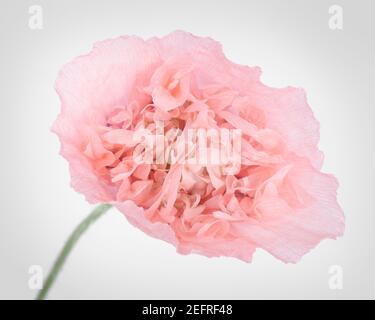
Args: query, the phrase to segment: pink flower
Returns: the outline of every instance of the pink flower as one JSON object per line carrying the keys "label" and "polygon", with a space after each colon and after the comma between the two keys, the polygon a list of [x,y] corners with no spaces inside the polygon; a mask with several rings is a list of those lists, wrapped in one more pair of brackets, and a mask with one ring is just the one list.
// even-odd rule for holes
{"label": "pink flower", "polygon": [[[90,203],[106,202],[114,204],[132,224],[152,236],[172,243],[181,254],[198,253],[208,256],[231,256],[250,262],[256,248],[262,248],[285,262],[296,262],[323,239],[341,236],[344,230],[344,216],[336,200],[337,181],[334,177],[320,172],[323,157],[317,146],[319,138],[319,125],[307,103],[304,90],[290,87],[279,89],[271,88],[260,83],[260,69],[234,64],[223,55],[220,44],[211,39],[197,37],[179,30],[161,39],[155,38],[145,41],[136,37],[122,37],[97,43],[89,54],[75,59],[61,70],[56,83],[56,88],[62,102],[62,110],[52,128],[61,140],[61,153],[69,162],[73,188],[85,195]],[[242,135],[236,139],[240,156],[236,161],[229,157],[227,162],[213,162],[217,157],[211,157],[208,162],[190,163],[187,159],[193,154],[201,156],[205,150],[217,151],[227,147],[216,135],[212,135],[203,149],[199,144],[199,133],[188,145],[182,138],[188,137],[189,130],[238,130]],[[164,135],[157,134],[160,121],[163,125]],[[160,153],[159,146],[166,146]],[[151,151],[146,162],[147,150]],[[145,135],[151,138],[145,142]]]}

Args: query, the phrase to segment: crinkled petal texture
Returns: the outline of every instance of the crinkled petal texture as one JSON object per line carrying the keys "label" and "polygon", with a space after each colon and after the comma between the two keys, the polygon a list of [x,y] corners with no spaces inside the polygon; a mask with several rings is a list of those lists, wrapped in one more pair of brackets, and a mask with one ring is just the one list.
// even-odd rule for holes
{"label": "crinkled petal texture", "polygon": [[[337,180],[332,176],[320,172],[323,157],[317,146],[319,139],[319,125],[312,113],[303,90],[290,87],[279,89],[268,87],[260,82],[260,69],[235,64],[224,56],[220,44],[209,38],[197,37],[185,32],[177,31],[163,38],[142,39],[135,37],[122,37],[97,43],[89,54],[77,58],[62,68],[55,85],[63,108],[52,129],[60,137],[62,154],[69,162],[73,187],[91,203],[112,202],[133,225],[150,235],[173,244],[181,254],[197,253],[209,256],[231,256],[250,262],[256,248],[262,248],[284,262],[296,262],[323,239],[341,236],[344,230],[344,216],[336,200]],[[158,161],[160,154],[167,160],[173,155],[171,141],[176,142],[191,129],[219,129],[240,130],[240,161],[234,165],[230,160],[224,163],[191,163],[187,161]],[[153,136],[150,145],[169,145],[162,153],[153,152],[146,162],[143,133]],[[193,153],[201,153],[193,139],[188,153],[176,157],[185,160]],[[208,148],[214,149],[221,143],[211,137]],[[157,135],[159,122],[163,122],[164,135]]]}

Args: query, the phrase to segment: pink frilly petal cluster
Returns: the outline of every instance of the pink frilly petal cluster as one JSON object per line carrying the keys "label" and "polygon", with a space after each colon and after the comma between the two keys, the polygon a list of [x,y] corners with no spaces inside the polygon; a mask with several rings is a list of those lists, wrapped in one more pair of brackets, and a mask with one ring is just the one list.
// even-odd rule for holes
{"label": "pink frilly petal cluster", "polygon": [[[63,67],[56,82],[56,88],[61,100],[62,110],[52,128],[61,140],[61,154],[69,161],[72,186],[91,203],[113,203],[132,224],[152,236],[173,244],[181,254],[197,253],[209,256],[229,256],[250,262],[256,248],[262,248],[284,262],[297,262],[301,257],[325,238],[336,238],[344,233],[344,217],[336,198],[337,181],[333,176],[320,172],[323,156],[318,149],[319,127],[307,102],[305,92],[301,89],[289,87],[279,89],[266,86],[260,80],[261,69],[235,64],[226,58],[219,43],[209,38],[197,37],[183,31],[176,31],[162,38],[143,39],[125,36],[97,43],[88,55],[78,57]],[[220,165],[156,164],[136,162],[131,155],[137,143],[133,132],[145,127],[152,131],[156,120],[162,120],[168,128],[225,128],[241,130],[241,164],[233,174],[226,174]]]}

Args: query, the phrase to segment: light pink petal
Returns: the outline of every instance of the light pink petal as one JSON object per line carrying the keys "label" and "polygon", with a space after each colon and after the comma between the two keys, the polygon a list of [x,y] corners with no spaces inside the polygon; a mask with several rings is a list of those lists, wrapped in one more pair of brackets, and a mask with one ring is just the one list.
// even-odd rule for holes
{"label": "light pink petal", "polygon": [[241,239],[222,239],[220,240],[208,240],[204,242],[196,243],[198,242],[186,243],[183,242],[178,244],[177,251],[182,254],[192,254],[190,253],[202,254],[208,257],[218,257],[222,256],[233,257],[242,260],[246,262],[251,262],[253,254],[256,248],[255,245],[248,241]]}
{"label": "light pink petal", "polygon": [[94,45],[92,51],[88,54],[77,58],[63,67],[56,81],[56,89],[61,101],[61,112],[54,124],[52,130],[59,136],[61,144],[61,153],[69,162],[72,179],[72,186],[79,192],[83,193],[89,202],[104,202],[114,199],[113,191],[94,173],[90,164],[83,154],[87,143],[85,127],[104,125],[105,116],[111,113],[113,107],[120,105],[126,105],[134,99],[141,101],[146,99],[145,94],[139,88],[148,82],[155,67],[160,64],[159,53],[150,45],[137,37],[121,37],[116,39],[100,42]]}
{"label": "light pink petal", "polygon": [[306,191],[314,198],[314,202],[305,208],[294,210],[286,213],[284,208],[280,213],[279,201],[275,201],[273,209],[270,202],[267,209],[273,211],[272,217],[266,217],[258,219],[254,219],[248,222],[234,222],[232,225],[232,232],[238,236],[248,240],[260,247],[266,250],[278,258],[285,262],[297,262],[306,253],[313,248],[321,241],[326,238],[330,238],[334,239],[343,234],[344,230],[344,217],[341,209],[336,200],[336,194],[337,184],[336,179],[332,176],[320,173],[307,165],[293,168],[292,171],[299,183],[305,183]]}
{"label": "light pink petal", "polygon": [[137,206],[131,201],[127,201],[123,202],[114,204],[118,210],[123,213],[130,223],[152,237],[163,240],[174,245],[177,245],[177,241],[174,232],[168,224],[157,222],[150,222],[146,216],[143,209]]}
{"label": "light pink petal", "polygon": [[193,65],[199,74],[199,76],[196,80],[199,86],[204,87],[212,84],[225,86],[229,88],[237,87],[241,91],[248,87],[255,82],[259,80],[260,70],[258,67],[251,68],[247,66],[242,66],[229,61],[224,55],[222,49],[221,44],[208,37],[198,37],[183,31],[176,31],[162,38],[153,38],[149,40],[158,50],[163,59],[169,59],[180,56],[189,56]]}
{"label": "light pink petal", "polygon": [[281,135],[286,142],[289,149],[293,152],[302,157],[307,157],[315,168],[320,169],[323,161],[323,154],[317,147],[319,139],[319,123],[317,122],[307,101],[306,95],[303,89],[288,87],[280,89],[268,87],[260,83],[253,85],[249,97],[250,103],[256,106],[263,111],[267,118],[266,123],[267,128],[272,129]]}

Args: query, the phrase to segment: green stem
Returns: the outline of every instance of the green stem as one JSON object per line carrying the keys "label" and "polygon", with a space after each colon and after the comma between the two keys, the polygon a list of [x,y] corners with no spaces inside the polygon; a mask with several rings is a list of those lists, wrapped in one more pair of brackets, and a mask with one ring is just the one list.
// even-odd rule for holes
{"label": "green stem", "polygon": [[70,236],[66,242],[55,262],[41,290],[37,295],[36,300],[44,300],[48,292],[55,280],[66,260],[69,254],[81,236],[89,227],[92,224],[113,206],[109,204],[102,204],[93,209],[93,210],[75,229]]}

